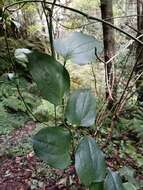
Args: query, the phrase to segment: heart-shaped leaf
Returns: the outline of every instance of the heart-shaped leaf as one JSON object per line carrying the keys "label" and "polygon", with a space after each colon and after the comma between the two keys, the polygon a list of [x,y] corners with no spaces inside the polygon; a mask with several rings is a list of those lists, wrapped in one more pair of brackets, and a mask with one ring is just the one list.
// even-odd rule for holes
{"label": "heart-shaped leaf", "polygon": [[110,170],[109,170],[105,180],[105,190],[124,190],[124,189],[121,178],[118,172],[113,172]]}
{"label": "heart-shaped leaf", "polygon": [[64,169],[70,164],[70,152],[71,136],[70,132],[66,129],[59,127],[47,127],[49,128],[45,128],[41,129],[34,137],[33,140],[33,147],[36,154],[40,159],[46,162],[51,166],[55,168]]}
{"label": "heart-shaped leaf", "polygon": [[28,65],[30,72],[40,91],[42,96],[50,102],[55,105],[59,105],[62,103],[62,99],[64,95],[68,90],[69,92],[70,84],[70,79],[68,71],[65,68],[65,67],[58,62],[52,57],[46,54],[44,54],[36,51],[32,53],[27,55],[28,57],[29,62]]}
{"label": "heart-shaped leaf", "polygon": [[95,96],[93,96],[90,90],[86,89],[79,89],[81,90],[77,90],[72,94],[71,95],[68,101],[65,113],[65,117],[70,123],[75,124],[79,126],[88,127],[92,126],[95,122],[96,112],[96,103]]}
{"label": "heart-shaped leaf", "polygon": [[54,41],[55,50],[60,54],[67,60],[67,59],[71,59],[74,63],[81,64],[87,64],[96,59],[95,52],[95,48],[97,53],[101,53],[103,48],[103,47],[102,43],[98,41],[95,37],[84,34],[80,32],[72,32],[66,37],[62,39],[58,39]]}
{"label": "heart-shaped leaf", "polygon": [[93,138],[89,137],[86,137],[82,139],[76,151],[75,158],[75,165],[77,173],[82,183],[83,183],[88,186],[92,184],[93,183],[103,182],[105,178],[106,172],[106,166],[105,162],[104,155],[100,149],[99,148],[96,142]]}

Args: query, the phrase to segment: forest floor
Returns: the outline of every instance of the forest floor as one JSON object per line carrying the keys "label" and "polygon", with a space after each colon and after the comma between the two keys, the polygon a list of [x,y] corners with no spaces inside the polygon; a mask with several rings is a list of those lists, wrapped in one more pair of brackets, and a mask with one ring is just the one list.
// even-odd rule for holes
{"label": "forest floor", "polygon": [[[73,166],[70,166],[66,171],[49,168],[46,164],[43,163],[35,156],[33,151],[31,149],[28,153],[27,151],[29,151],[24,149],[22,153],[21,150],[19,150],[11,152],[8,149],[13,147],[16,150],[16,146],[17,147],[21,146],[22,149],[22,143],[23,143],[23,150],[25,142],[24,144],[25,139],[29,139],[33,133],[33,131],[36,127],[36,123],[30,122],[22,128],[14,130],[10,134],[1,136],[0,139],[1,148],[0,165],[1,165],[0,170],[0,190],[62,190],[67,190],[66,186],[70,187],[71,185],[73,190],[74,186],[79,189],[83,189],[82,188],[76,175],[75,170]],[[32,148],[28,147],[28,149]],[[13,154],[15,153],[16,155]]]}
{"label": "forest floor", "polygon": [[[75,190],[77,189],[82,190],[86,189],[81,186],[78,178],[75,172],[74,166],[70,166],[67,170],[56,170],[49,167],[44,163],[42,162],[35,156],[31,146],[29,143],[34,130],[36,129],[36,124],[33,122],[29,122],[23,128],[13,130],[9,134],[0,136],[1,151],[0,158],[0,190],[64,190],[68,189]],[[141,163],[140,166],[131,154],[130,157],[128,151],[123,154],[127,156],[122,156],[119,150],[119,146],[121,141],[121,138],[118,143],[114,144],[114,150],[110,156],[106,157],[107,165],[114,170],[118,169],[124,166],[128,167],[128,175],[133,178],[132,173],[135,178],[135,180],[143,182],[143,169]],[[137,150],[136,151],[143,155],[142,145],[136,142],[137,141],[128,134],[130,133],[125,133],[121,135],[123,140],[127,141],[130,140]],[[107,146],[104,151],[105,153],[107,150]],[[129,170],[130,167],[133,170]],[[126,173],[123,170],[122,173]]]}

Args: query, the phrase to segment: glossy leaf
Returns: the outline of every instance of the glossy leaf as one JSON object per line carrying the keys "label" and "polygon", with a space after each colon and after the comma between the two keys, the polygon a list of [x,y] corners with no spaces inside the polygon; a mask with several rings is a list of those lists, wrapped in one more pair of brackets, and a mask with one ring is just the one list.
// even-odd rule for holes
{"label": "glossy leaf", "polygon": [[71,59],[72,61],[73,62],[79,64],[86,64],[96,59],[95,52],[95,47],[97,51],[97,53],[101,53],[103,49],[103,47],[102,43],[98,41],[95,37],[84,34],[80,32],[72,32],[66,37],[62,39],[58,39],[54,41],[55,50],[60,54],[67,60],[67,59]]}
{"label": "glossy leaf", "polygon": [[36,51],[28,55],[29,64],[28,65],[30,72],[40,91],[42,96],[47,100],[52,103],[52,104],[57,105],[61,104],[64,94],[69,90],[70,86],[70,80],[68,71],[58,62],[52,57],[46,54],[41,53]]}
{"label": "glossy leaf", "polygon": [[109,170],[105,180],[105,190],[124,190],[124,189],[121,178],[118,172],[113,172],[110,170]]}
{"label": "glossy leaf", "polygon": [[92,184],[93,183],[103,182],[104,178],[105,180],[106,170],[106,166],[105,162],[104,155],[100,149],[99,148],[96,142],[93,138],[89,137],[86,137],[82,139],[76,151],[75,158],[75,167],[78,175],[82,183],[88,186]]}
{"label": "glossy leaf", "polygon": [[96,112],[96,103],[95,96],[93,96],[90,90],[84,89],[86,90],[77,90],[73,93],[71,95],[68,101],[65,113],[65,118],[72,124],[78,125],[79,126],[88,127],[92,126],[95,122]]}
{"label": "glossy leaf", "polygon": [[49,128],[44,128],[42,129],[34,136],[33,141],[33,147],[36,154],[40,159],[46,162],[51,166],[55,168],[64,169],[70,164],[70,149],[71,137],[70,132],[66,129],[59,127],[47,127]]}

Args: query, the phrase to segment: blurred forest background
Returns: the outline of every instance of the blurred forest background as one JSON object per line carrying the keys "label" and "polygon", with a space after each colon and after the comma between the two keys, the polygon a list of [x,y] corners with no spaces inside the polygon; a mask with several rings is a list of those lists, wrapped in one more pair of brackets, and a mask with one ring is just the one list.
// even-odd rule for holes
{"label": "blurred forest background", "polygon": [[[94,137],[100,146],[106,157],[107,166],[120,173],[123,181],[125,190],[141,190],[143,187],[143,0],[59,0],[55,1],[9,0],[0,0],[0,166],[0,190],[26,190],[30,189],[34,190],[75,189],[86,189],[80,183],[73,166],[67,169],[62,171],[51,168],[37,158],[33,152],[32,143],[32,136],[46,126],[54,126],[56,114],[57,123],[61,123],[63,119],[63,106],[57,106],[55,114],[55,107],[48,101],[42,97],[40,92],[27,67],[24,54],[28,50],[49,54],[53,56],[64,65],[70,74],[71,92],[80,88],[91,89],[96,98],[96,118],[94,130],[88,130],[73,133],[77,141],[82,135],[89,134]],[[88,39],[93,40],[94,43],[88,44]]]}

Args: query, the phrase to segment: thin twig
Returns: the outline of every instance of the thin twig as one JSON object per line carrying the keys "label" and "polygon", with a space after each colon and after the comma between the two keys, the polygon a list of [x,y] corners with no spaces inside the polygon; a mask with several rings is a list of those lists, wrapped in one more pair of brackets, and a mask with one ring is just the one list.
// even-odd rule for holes
{"label": "thin twig", "polygon": [[95,91],[97,96],[98,96],[99,92],[98,94],[97,84],[96,75],[94,69],[93,63],[91,61],[91,69],[94,80]]}
{"label": "thin twig", "polygon": [[[132,91],[133,88],[137,81],[143,74],[143,73],[142,71],[139,75],[139,77],[138,75],[135,81],[134,81],[131,87],[130,86],[130,91],[128,91],[127,92],[125,96],[124,97],[124,98],[121,103],[119,110],[120,113],[126,103],[128,98],[128,96],[130,92],[131,91]],[[137,89],[136,88],[136,90],[137,90]],[[132,94],[133,93],[131,93],[131,94]],[[130,97],[130,96],[129,95],[129,97]]]}
{"label": "thin twig", "polygon": [[[117,54],[116,54],[106,62],[106,64],[110,63],[110,62],[118,56],[119,56],[119,54],[125,51],[129,46],[133,44],[134,40],[130,40],[123,49],[122,47],[121,50],[119,50]],[[136,38],[136,39],[140,39],[143,35],[142,33],[141,35]]]}
{"label": "thin twig", "polygon": [[[47,25],[49,36],[50,43],[51,51],[52,56],[55,57],[55,54],[53,42],[53,30],[52,19],[52,15],[53,13],[51,9],[46,7],[46,0],[43,0],[42,5],[43,11],[45,15]],[[48,12],[47,14],[46,10],[47,8]]]}
{"label": "thin twig", "polygon": [[141,50],[138,55],[136,62],[133,67],[127,82],[123,92],[118,102],[117,101],[117,105],[114,112],[112,117],[112,121],[110,127],[110,133],[108,135],[106,143],[109,141],[110,141],[110,140],[112,136],[113,130],[115,126],[115,123],[116,119],[118,116],[120,112],[121,104],[127,90],[133,75],[138,61],[138,59],[140,55],[143,51],[143,48],[141,48]]}
{"label": "thin twig", "polygon": [[[112,100],[113,99],[112,94],[109,83],[109,80],[107,74],[107,62],[103,61],[98,55],[97,53],[97,49],[95,47],[95,54],[97,59],[103,63],[104,63],[105,69],[105,77],[106,85],[109,95],[108,99],[109,98]],[[108,61],[108,63],[109,63],[109,62]]]}

